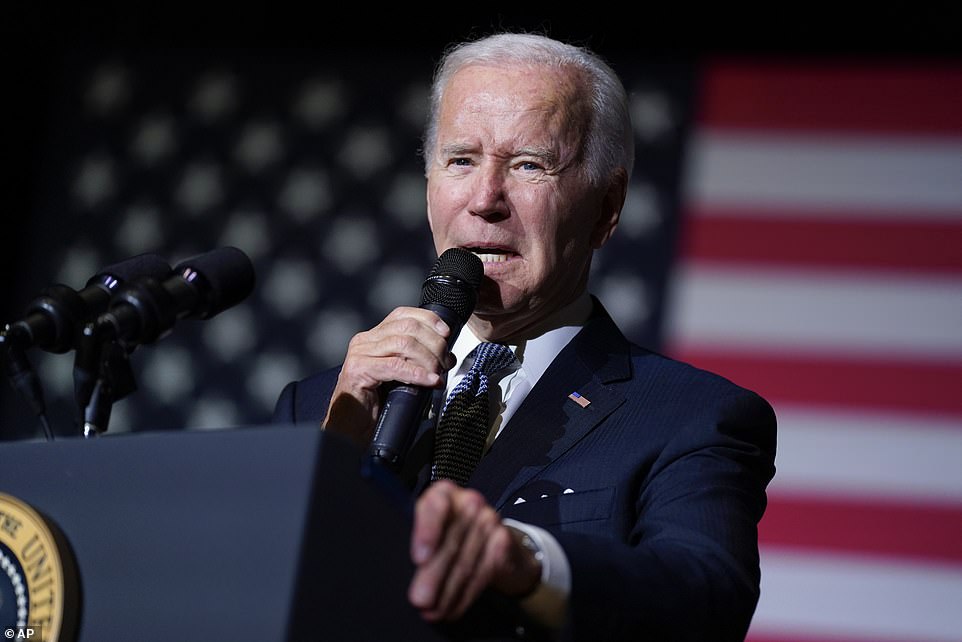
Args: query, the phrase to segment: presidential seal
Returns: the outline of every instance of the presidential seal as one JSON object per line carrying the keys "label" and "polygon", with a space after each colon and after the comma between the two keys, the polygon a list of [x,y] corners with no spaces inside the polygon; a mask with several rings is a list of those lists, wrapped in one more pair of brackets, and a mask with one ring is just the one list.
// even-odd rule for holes
{"label": "presidential seal", "polygon": [[75,565],[66,542],[57,529],[27,504],[11,496],[0,493],[0,630],[10,639],[27,639],[27,632],[39,634],[28,639],[40,639],[44,642],[71,642],[74,638],[76,621],[77,591]]}

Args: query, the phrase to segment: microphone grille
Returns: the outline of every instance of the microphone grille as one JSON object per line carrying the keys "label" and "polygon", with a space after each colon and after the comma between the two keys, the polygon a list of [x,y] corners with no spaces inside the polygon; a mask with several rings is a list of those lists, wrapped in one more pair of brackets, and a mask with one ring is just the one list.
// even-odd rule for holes
{"label": "microphone grille", "polygon": [[483,276],[483,265],[480,259],[470,251],[459,248],[450,248],[441,254],[433,266],[430,276],[446,275],[466,282],[476,289],[480,286]]}
{"label": "microphone grille", "polygon": [[454,311],[464,323],[473,311],[477,298],[477,292],[483,277],[483,264],[477,256],[466,250],[459,248],[452,248],[445,251],[436,261],[429,276],[422,285],[420,306],[436,304]]}

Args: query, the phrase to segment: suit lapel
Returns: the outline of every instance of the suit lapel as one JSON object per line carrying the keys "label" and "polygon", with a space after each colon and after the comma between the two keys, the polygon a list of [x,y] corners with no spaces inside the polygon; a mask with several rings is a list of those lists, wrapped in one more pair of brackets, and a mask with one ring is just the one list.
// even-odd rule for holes
{"label": "suit lapel", "polygon": [[[469,485],[479,490],[496,509],[500,510],[510,491],[521,486],[568,450],[597,426],[624,401],[624,395],[612,383],[630,378],[629,344],[600,305],[596,301],[596,312],[585,327],[561,352],[528,395],[480,463],[470,480]],[[587,407],[583,407],[568,397],[574,391],[591,402]]]}

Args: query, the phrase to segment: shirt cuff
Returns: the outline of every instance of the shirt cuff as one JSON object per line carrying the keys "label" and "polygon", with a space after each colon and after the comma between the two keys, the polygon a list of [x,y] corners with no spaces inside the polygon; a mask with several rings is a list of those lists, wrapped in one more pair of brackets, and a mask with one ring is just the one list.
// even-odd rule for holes
{"label": "shirt cuff", "polygon": [[541,581],[534,591],[520,602],[522,609],[539,623],[551,629],[558,630],[562,627],[566,615],[567,603],[571,590],[571,574],[570,565],[562,548],[555,538],[547,531],[539,527],[507,518],[501,521],[506,526],[527,535],[541,553]]}

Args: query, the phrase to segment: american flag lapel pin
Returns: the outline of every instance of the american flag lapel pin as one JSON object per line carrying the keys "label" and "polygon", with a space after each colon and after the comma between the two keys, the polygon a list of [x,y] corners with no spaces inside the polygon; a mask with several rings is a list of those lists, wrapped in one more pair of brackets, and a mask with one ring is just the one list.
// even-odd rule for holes
{"label": "american flag lapel pin", "polygon": [[572,400],[583,408],[587,407],[591,402],[586,398],[581,395],[577,392],[573,392],[567,396]]}

